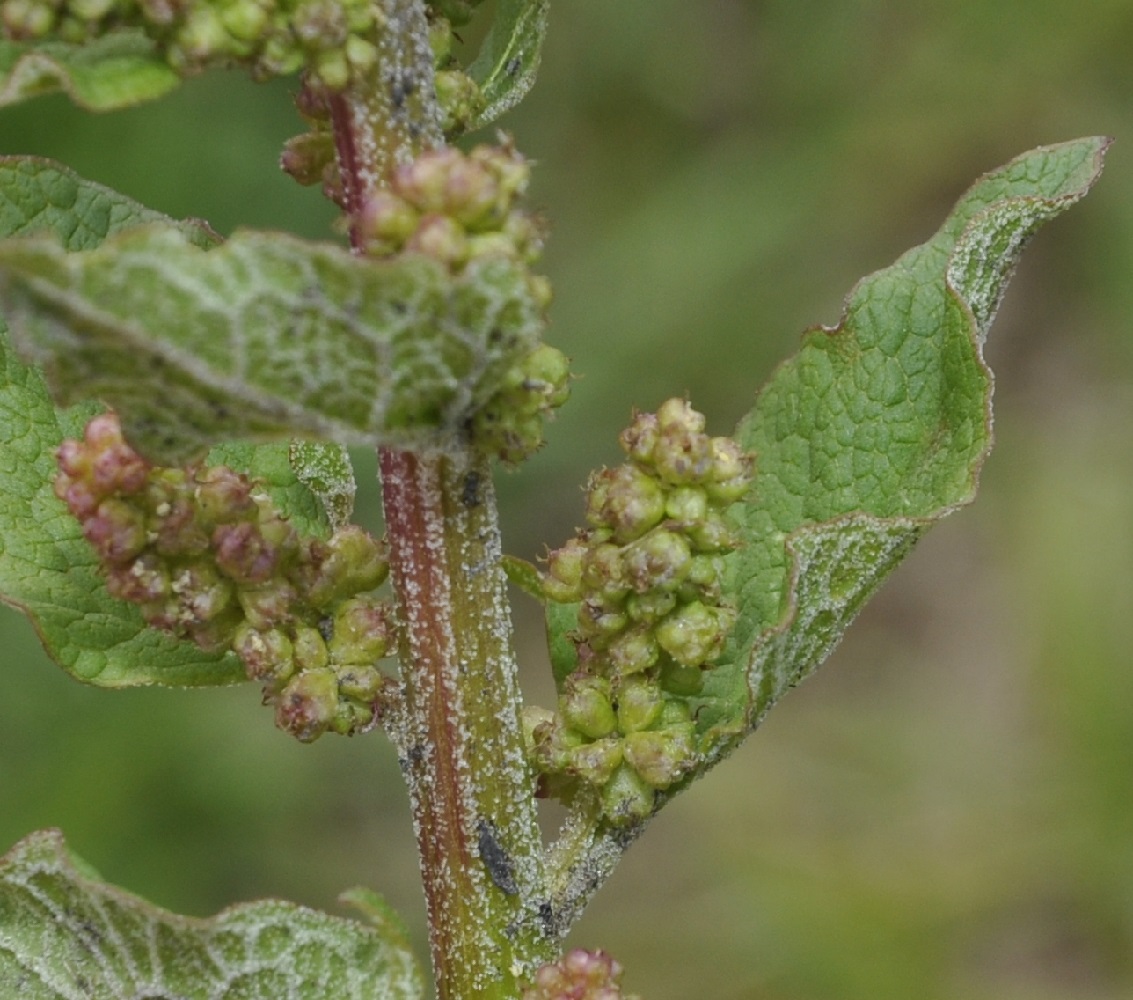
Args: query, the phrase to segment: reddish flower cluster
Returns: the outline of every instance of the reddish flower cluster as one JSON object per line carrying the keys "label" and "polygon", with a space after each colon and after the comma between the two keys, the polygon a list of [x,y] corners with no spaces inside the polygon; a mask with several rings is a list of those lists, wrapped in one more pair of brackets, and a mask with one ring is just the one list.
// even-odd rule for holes
{"label": "reddish flower cluster", "polygon": [[638,998],[622,993],[620,985],[623,970],[621,964],[604,952],[574,949],[555,962],[542,966],[537,972],[533,983],[523,993],[522,1000],[638,1000]]}
{"label": "reddish flower cluster", "polygon": [[123,440],[117,417],[109,413],[95,417],[87,426],[82,440],[66,440],[59,449],[55,492],[82,525],[83,533],[98,555],[111,595],[138,605],[147,624],[190,640],[209,652],[235,651],[251,677],[264,683],[266,698],[275,704],[279,726],[306,742],[329,730],[351,734],[372,724],[386,680],[375,663],[392,652],[397,640],[390,606],[369,593],[382,583],[389,571],[383,545],[356,526],[344,526],[326,539],[302,537],[276,509],[259,482],[224,467],[161,468],[150,465]]}

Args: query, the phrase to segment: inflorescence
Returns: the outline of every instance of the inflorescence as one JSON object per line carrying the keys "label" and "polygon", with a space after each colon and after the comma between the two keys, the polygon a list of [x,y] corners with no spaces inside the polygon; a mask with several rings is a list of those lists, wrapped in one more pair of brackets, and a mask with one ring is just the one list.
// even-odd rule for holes
{"label": "inflorescence", "polygon": [[6,37],[19,41],[55,40],[79,45],[120,29],[139,29],[154,41],[165,60],[180,75],[189,76],[211,66],[242,65],[260,80],[305,70],[311,79],[332,90],[346,87],[354,76],[375,67],[378,59],[377,34],[382,28],[380,10],[372,0],[0,0],[0,24]]}
{"label": "inflorescence", "polygon": [[536,972],[533,983],[523,992],[522,1000],[640,1000],[623,992],[620,985],[623,969],[620,963],[604,952],[573,949],[561,957],[558,961],[544,965]]}
{"label": "inflorescence", "polygon": [[656,791],[668,788],[689,772],[699,760],[689,701],[702,688],[703,676],[719,656],[736,614],[721,597],[726,555],[740,544],[725,510],[747,492],[754,476],[754,459],[731,438],[707,436],[704,417],[682,399],[670,399],[654,414],[638,414],[619,440],[630,461],[594,474],[587,488],[587,528],[548,556],[542,584],[548,600],[578,605],[577,626],[571,637],[578,651],[578,668],[561,683],[558,711],[529,710],[526,719],[532,754],[546,793],[570,799],[581,787],[597,791],[604,815],[614,823],[629,823],[652,814]]}
{"label": "inflorescence", "polygon": [[123,440],[117,416],[107,412],[89,421],[82,440],[65,440],[58,450],[55,492],[81,524],[83,533],[96,551],[111,595],[138,605],[146,622],[212,652],[234,651],[250,677],[264,684],[265,701],[275,704],[277,725],[304,742],[329,731],[350,734],[372,727],[392,681],[378,670],[377,661],[396,652],[396,628],[391,605],[371,594],[389,575],[385,545],[352,524],[338,529],[325,539],[301,536],[273,504],[262,483],[224,467],[163,468],[150,465]]}
{"label": "inflorescence", "polygon": [[[386,185],[373,194],[351,219],[357,243],[367,255],[379,259],[405,254],[422,254],[442,263],[456,276],[473,263],[488,258],[505,258],[520,264],[526,273],[527,293],[540,310],[548,307],[552,293],[546,277],[529,272],[542,251],[542,226],[519,202],[530,180],[530,164],[505,137],[498,145],[480,144],[467,153],[452,146],[430,151],[393,170]],[[470,418],[467,437],[479,449],[514,466],[542,445],[544,421],[570,396],[569,361],[561,351],[543,343],[513,365],[494,396]],[[284,154],[283,167],[306,184],[321,181],[332,194],[338,186],[329,126],[292,140]],[[318,102],[303,102],[304,113],[317,122]]]}

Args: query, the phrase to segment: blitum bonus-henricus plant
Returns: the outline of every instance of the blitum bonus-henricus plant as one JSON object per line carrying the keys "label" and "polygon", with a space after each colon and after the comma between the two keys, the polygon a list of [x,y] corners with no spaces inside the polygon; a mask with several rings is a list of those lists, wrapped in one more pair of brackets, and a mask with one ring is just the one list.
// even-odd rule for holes
{"label": "blitum bonus-henricus plant", "polygon": [[[541,445],[544,421],[568,399],[571,377],[565,353],[543,341],[552,287],[537,268],[546,226],[523,206],[531,167],[508,136],[450,145],[497,120],[530,90],[548,17],[541,0],[276,0],[0,0],[0,97],[6,104],[58,89],[89,109],[106,110],[161,96],[183,77],[218,66],[242,66],[259,80],[294,73],[304,132],[286,144],[281,165],[301,184],[318,184],[340,208],[349,246],[244,230],[223,241],[202,222],[170,220],[44,159],[0,159],[0,593],[32,619],[49,653],[77,679],[101,686],[259,684],[279,726],[300,741],[385,731],[409,786],[428,914],[433,975],[440,998],[619,998],[622,968],[604,952],[561,951],[564,935],[654,815],[749,735],[779,698],[824,661],[864,602],[933,522],[971,500],[990,440],[992,379],[980,352],[1012,267],[1029,236],[1089,190],[1108,142],[1094,137],[1033,150],[975,182],[934,237],[854,287],[838,327],[811,330],[731,435],[712,435],[689,401],[675,396],[652,413],[635,412],[620,439],[626,461],[591,475],[580,530],[535,566],[501,552],[492,466],[516,466]],[[105,885],[50,831],[31,834],[0,860],[0,992],[6,997],[421,998],[426,978],[382,900],[364,889],[345,894],[361,919],[343,919],[278,901],[238,905],[209,920],[182,919]],[[558,704],[524,707],[517,684],[506,590],[509,579],[544,604]],[[355,488],[346,446],[378,448],[386,537],[376,538],[350,523]],[[454,53],[454,32],[475,19],[489,20],[477,57],[465,66]],[[537,799],[559,799],[567,817],[549,845],[537,826]]]}

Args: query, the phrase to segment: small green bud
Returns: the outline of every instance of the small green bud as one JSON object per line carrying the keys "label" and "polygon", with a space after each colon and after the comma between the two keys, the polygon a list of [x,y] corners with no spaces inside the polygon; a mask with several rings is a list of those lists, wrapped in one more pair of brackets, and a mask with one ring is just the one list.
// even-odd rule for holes
{"label": "small green bud", "polygon": [[270,19],[269,10],[252,0],[238,0],[222,10],[220,16],[222,24],[233,37],[247,43],[257,42],[262,37]]}
{"label": "small green bud", "polygon": [[699,487],[677,487],[669,492],[666,498],[665,513],[667,517],[682,523],[694,523],[704,519],[708,514],[708,498],[704,489]]}
{"label": "small green bud", "polygon": [[550,551],[547,556],[547,570],[541,577],[544,592],[549,600],[564,603],[571,603],[580,600],[582,595],[582,583],[583,561],[587,550],[585,545],[580,539],[572,538],[561,548]]}
{"label": "small green bud", "polygon": [[353,666],[348,669],[336,671],[338,677],[339,691],[342,696],[362,702],[372,702],[378,696],[386,682],[386,678],[377,668],[364,666]]}
{"label": "small green bud", "polygon": [[645,782],[634,768],[623,762],[615,771],[601,791],[601,799],[604,815],[615,824],[624,825],[645,820],[652,814],[655,802],[654,788]]}
{"label": "small green bud", "polygon": [[659,718],[662,708],[662,694],[656,682],[638,675],[623,680],[617,692],[617,715],[619,731],[624,734],[630,734],[650,728]]}
{"label": "small green bud", "polygon": [[616,674],[623,675],[639,673],[648,669],[656,663],[660,655],[660,650],[650,628],[636,628],[622,633],[610,641],[604,653],[605,659]]}
{"label": "small green bud", "polygon": [[739,544],[739,536],[722,512],[713,511],[700,521],[685,526],[685,533],[698,553],[723,553],[735,550]]}
{"label": "small green bud", "polygon": [[618,605],[607,603],[597,598],[588,598],[581,602],[579,612],[579,623],[580,629],[593,645],[601,645],[603,638],[607,641],[625,629],[628,623],[627,615]]}
{"label": "small green bud", "polygon": [[452,26],[446,17],[437,17],[430,20],[428,27],[428,39],[436,68],[442,68],[451,56],[452,52],[453,38]]}
{"label": "small green bud", "polygon": [[660,646],[682,665],[692,667],[708,664],[720,655],[731,621],[724,609],[706,606],[697,600],[679,608],[667,617],[657,626],[656,636]]}
{"label": "small green bud", "polygon": [[328,167],[335,163],[335,152],[332,133],[320,130],[304,133],[286,140],[280,161],[281,168],[303,186],[310,186],[321,182]]}
{"label": "small green bud", "polygon": [[677,595],[671,592],[657,591],[653,591],[640,594],[632,594],[626,601],[626,612],[632,621],[647,624],[653,624],[671,612],[677,606]]}
{"label": "small green bud", "polygon": [[210,524],[231,523],[252,518],[258,509],[252,497],[252,484],[248,478],[224,466],[203,468],[193,475],[193,495],[200,518]]}
{"label": "small green bud", "polygon": [[622,742],[619,738],[603,738],[577,747],[570,752],[567,770],[576,775],[588,784],[595,786],[604,786],[620,768],[623,759]]}
{"label": "small green bud", "polygon": [[331,662],[351,665],[370,666],[380,659],[390,655],[396,645],[396,636],[389,604],[367,596],[344,601],[334,615],[328,650]]}
{"label": "small green bud", "polygon": [[633,588],[638,594],[656,590],[672,592],[676,590],[687,576],[691,567],[692,554],[687,541],[678,533],[660,528],[656,528],[625,548],[626,574],[632,582]]}
{"label": "small green bud", "polygon": [[566,724],[589,739],[594,740],[607,736],[617,729],[617,718],[610,699],[610,683],[604,678],[576,673],[569,676],[565,681],[560,702],[560,710]]}
{"label": "small green bud", "polygon": [[627,577],[623,551],[619,546],[609,543],[603,543],[592,547],[585,553],[582,570],[582,582],[588,591],[609,601],[619,601],[628,595],[631,589],[630,581]]}
{"label": "small green bud", "polygon": [[658,731],[645,731],[633,732],[626,737],[623,750],[626,761],[648,786],[661,789],[666,788],[690,770],[697,760],[692,733],[693,727],[689,725]]}
{"label": "small green bud", "polygon": [[458,69],[440,69],[435,74],[435,87],[441,118],[441,128],[447,133],[465,131],[483,109],[486,103],[480,87],[468,74]]}
{"label": "small green bud", "polygon": [[309,671],[326,667],[329,660],[327,645],[321,634],[316,628],[302,626],[295,629],[293,644],[295,663],[300,670]]}
{"label": "small green bud", "polygon": [[664,513],[664,494],[655,480],[634,466],[623,465],[613,469],[605,469],[593,475],[588,486],[587,520],[596,527],[608,527],[618,542],[625,543],[639,537],[660,522]]}

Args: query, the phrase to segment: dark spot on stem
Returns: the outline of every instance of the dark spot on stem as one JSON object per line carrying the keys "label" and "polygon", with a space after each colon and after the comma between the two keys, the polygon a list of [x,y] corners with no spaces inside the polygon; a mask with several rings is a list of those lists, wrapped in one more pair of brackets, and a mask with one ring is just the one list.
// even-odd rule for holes
{"label": "dark spot on stem", "polygon": [[482,818],[478,821],[478,847],[481,860],[494,884],[507,895],[517,895],[520,890],[515,880],[513,860],[498,842],[498,833],[492,821]]}

